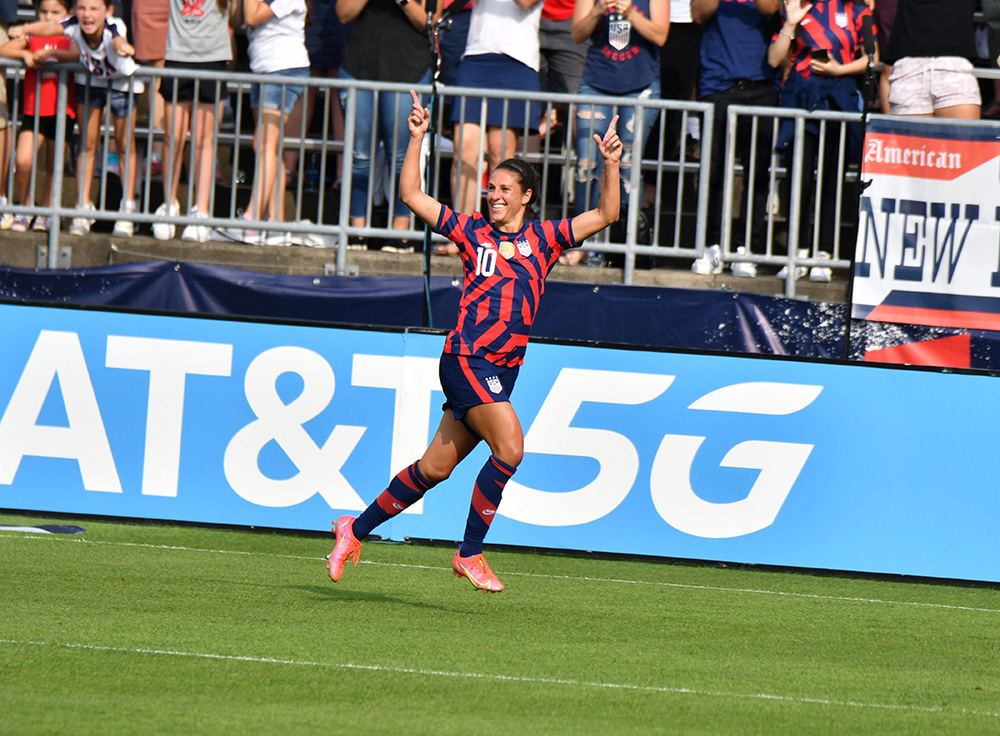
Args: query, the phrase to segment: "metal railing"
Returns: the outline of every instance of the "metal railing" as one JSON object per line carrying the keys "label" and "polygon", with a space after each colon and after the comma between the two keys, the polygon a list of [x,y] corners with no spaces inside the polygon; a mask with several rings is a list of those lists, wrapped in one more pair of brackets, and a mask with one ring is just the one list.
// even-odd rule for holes
{"label": "metal railing", "polygon": [[[620,227],[608,229],[586,243],[585,250],[606,255],[622,267],[623,283],[634,283],[636,269],[647,263],[685,269],[705,251],[709,213],[709,191],[714,179],[723,178],[720,246],[724,263],[753,263],[766,269],[786,268],[785,295],[794,296],[799,269],[830,268],[842,272],[850,266],[850,235],[857,222],[857,208],[850,203],[858,166],[846,153],[847,128],[860,122],[860,114],[733,106],[728,107],[724,159],[721,165],[712,164],[713,105],[704,103],[489,90],[488,97],[504,101],[504,122],[518,132],[516,151],[503,151],[503,156],[518,155],[535,165],[542,179],[542,217],[573,217],[578,158],[572,136],[533,136],[534,120],[509,115],[509,107],[515,100],[538,104],[546,121],[555,108],[563,108],[571,125],[578,110],[597,105],[632,106],[638,120],[648,108],[659,114],[650,145],[637,125]],[[346,273],[346,253],[352,238],[422,241],[424,228],[410,216],[407,230],[390,227],[396,213],[394,176],[388,175],[384,193],[373,176],[366,185],[364,226],[350,226],[351,163],[360,131],[367,131],[373,151],[376,132],[370,120],[358,120],[358,94],[373,94],[375,106],[388,105],[402,112],[388,142],[408,135],[404,117],[410,106],[409,85],[322,78],[267,77],[268,84],[304,86],[316,90],[318,119],[293,129],[280,125],[279,165],[287,151],[297,157],[299,173],[286,193],[287,222],[241,220],[255,166],[253,116],[245,93],[262,78],[255,75],[141,67],[144,80],[187,79],[216,89],[219,113],[216,117],[212,161],[221,173],[211,193],[211,218],[194,218],[190,213],[195,197],[190,187],[182,186],[181,211],[189,214],[159,216],[155,210],[163,200],[163,186],[154,178],[149,153],[160,143],[166,160],[179,141],[164,139],[164,131],[146,122],[153,119],[153,97],[130,94],[130,104],[140,110],[135,154],[140,158],[137,211],[125,214],[112,199],[122,189],[101,162],[93,213],[62,201],[67,125],[63,115],[57,121],[53,186],[57,198],[50,208],[35,204],[39,171],[37,152],[32,169],[28,203],[7,208],[11,213],[50,216],[48,267],[57,267],[61,220],[83,216],[103,221],[127,220],[141,226],[165,221],[175,226],[244,227],[267,233],[287,233],[291,242],[335,249],[336,272]],[[442,113],[448,102],[463,121],[467,99],[485,96],[480,88],[438,88],[433,127],[435,134],[432,192],[450,205],[455,149],[465,143]],[[678,152],[667,150],[666,111],[681,114],[681,132],[692,115],[701,121],[700,157],[688,148],[683,134]],[[740,125],[750,125],[751,163],[758,146],[768,146],[770,163],[765,170],[750,163],[745,171],[738,154]],[[15,82],[10,102],[12,123],[20,118],[22,64],[0,58],[0,65]],[[834,156],[819,156],[815,169],[802,149],[810,135],[823,152],[827,139],[839,141]],[[72,71],[83,77],[79,64],[50,65],[59,73],[59,109],[63,109]],[[791,164],[775,155],[780,124],[792,125]],[[757,177],[767,177],[765,222],[754,222],[755,197],[761,196]],[[344,136],[333,135],[332,108],[344,100]],[[339,156],[344,163],[339,189],[325,184]],[[111,122],[106,110],[101,136],[103,152],[111,149]],[[308,160],[317,162],[317,188],[301,174]],[[816,181],[815,196],[803,203],[800,194],[808,180]],[[754,228],[764,228],[763,246],[750,248]],[[9,195],[14,193],[14,156],[6,175]],[[391,173],[399,162],[393,150],[387,152],[386,169]],[[188,171],[195,170],[194,146],[184,155]],[[833,219],[835,231],[821,235],[820,223]],[[479,161],[484,161],[486,135],[480,128]],[[230,103],[233,127],[223,120],[222,106]],[[428,85],[415,87],[428,103],[433,90]],[[169,166],[164,165],[164,184],[169,184]],[[375,205],[383,193],[386,205]]]}

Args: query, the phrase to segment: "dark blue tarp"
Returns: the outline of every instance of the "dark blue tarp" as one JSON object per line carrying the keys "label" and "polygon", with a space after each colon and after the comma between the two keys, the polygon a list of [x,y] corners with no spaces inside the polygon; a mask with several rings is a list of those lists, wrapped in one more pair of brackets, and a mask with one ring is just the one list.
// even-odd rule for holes
{"label": "dark blue tarp", "polygon": [[[423,326],[424,300],[422,277],[366,277],[273,275],[195,263],[149,262],[63,271],[34,271],[0,268],[0,297],[6,300],[88,305],[140,310],[229,315],[273,319],[317,321],[344,324],[408,327]],[[845,307],[733,292],[576,283],[549,281],[533,331],[532,336],[638,345],[835,358],[841,357]],[[461,281],[447,277],[432,277],[430,302],[434,328],[451,329],[455,324]]]}
{"label": "dark blue tarp", "polygon": [[[159,261],[63,271],[37,271],[0,268],[0,300],[103,306],[133,310],[229,315],[256,318],[399,327],[423,327],[425,296],[421,277],[320,277],[265,274],[209,265]],[[845,306],[723,291],[590,284],[549,281],[532,334],[537,337],[635,345],[824,358],[842,358]],[[855,322],[852,359],[863,359],[865,351],[962,334],[970,334],[970,367],[987,370],[1000,370],[1000,333]],[[434,328],[451,329],[454,325],[462,282],[448,277],[432,277],[430,299]]]}

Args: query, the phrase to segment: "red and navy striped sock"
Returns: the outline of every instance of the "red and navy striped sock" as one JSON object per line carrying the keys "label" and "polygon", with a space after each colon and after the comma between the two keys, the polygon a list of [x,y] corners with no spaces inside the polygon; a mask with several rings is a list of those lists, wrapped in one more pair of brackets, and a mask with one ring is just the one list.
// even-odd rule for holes
{"label": "red and navy striped sock", "polygon": [[478,475],[474,489],[464,537],[459,553],[463,558],[482,553],[482,545],[501,499],[504,487],[517,469],[491,455]]}
{"label": "red and navy striped sock", "polygon": [[353,523],[352,532],[359,541],[369,534],[373,529],[399,513],[423,497],[424,493],[432,487],[419,471],[416,461],[395,476],[388,486]]}

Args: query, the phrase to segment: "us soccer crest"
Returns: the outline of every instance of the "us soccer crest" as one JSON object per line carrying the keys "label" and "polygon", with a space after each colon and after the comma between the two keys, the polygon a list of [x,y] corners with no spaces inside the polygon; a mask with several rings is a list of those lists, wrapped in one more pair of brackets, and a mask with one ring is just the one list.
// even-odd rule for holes
{"label": "us soccer crest", "polygon": [[530,244],[526,239],[522,238],[522,239],[517,240],[515,244],[517,248],[519,254],[523,257],[527,257],[531,255],[531,248]]}
{"label": "us soccer crest", "polygon": [[500,254],[504,259],[508,259],[513,256],[515,251],[514,244],[509,241],[505,240],[500,242],[499,249]]}
{"label": "us soccer crest", "polygon": [[487,378],[486,383],[491,392],[495,394],[499,394],[503,391],[503,387],[498,377],[494,375]]}
{"label": "us soccer crest", "polygon": [[625,49],[629,44],[630,37],[631,23],[620,15],[616,14],[609,23],[609,45],[620,51]]}

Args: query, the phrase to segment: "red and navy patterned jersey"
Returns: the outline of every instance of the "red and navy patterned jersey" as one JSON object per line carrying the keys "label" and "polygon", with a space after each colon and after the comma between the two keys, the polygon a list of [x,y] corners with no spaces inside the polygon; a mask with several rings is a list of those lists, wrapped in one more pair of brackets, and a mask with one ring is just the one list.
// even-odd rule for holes
{"label": "red and navy patterned jersey", "polygon": [[516,233],[502,233],[479,214],[471,215],[458,214],[443,204],[435,231],[460,246],[464,269],[464,283],[456,328],[447,336],[444,353],[482,357],[495,364],[505,366],[521,365],[532,325],[544,290],[545,278],[564,250],[579,245],[574,241],[570,220],[529,221]]}
{"label": "red and navy patterned jersey", "polygon": [[[800,24],[796,35],[797,41],[793,46],[791,59],[792,67],[799,76],[806,78],[811,76],[810,64],[812,51],[822,49],[828,50],[830,58],[842,64],[847,64],[855,60],[861,52],[862,40],[862,18],[873,15],[865,4],[848,0],[814,0],[813,6]],[[873,27],[873,35],[877,38],[877,32]]]}

